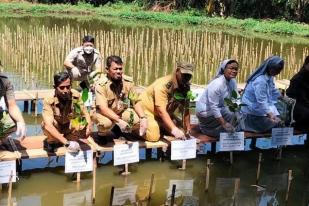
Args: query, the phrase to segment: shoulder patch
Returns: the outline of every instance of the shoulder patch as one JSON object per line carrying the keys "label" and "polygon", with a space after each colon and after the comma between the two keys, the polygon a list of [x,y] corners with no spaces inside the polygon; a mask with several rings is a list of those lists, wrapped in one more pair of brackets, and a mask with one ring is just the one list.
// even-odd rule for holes
{"label": "shoulder patch", "polygon": [[174,82],[170,81],[165,85],[167,89],[170,89],[172,87],[173,83]]}
{"label": "shoulder patch", "polygon": [[123,75],[123,79],[126,81],[131,82],[133,82],[133,77],[127,76],[128,75]]}

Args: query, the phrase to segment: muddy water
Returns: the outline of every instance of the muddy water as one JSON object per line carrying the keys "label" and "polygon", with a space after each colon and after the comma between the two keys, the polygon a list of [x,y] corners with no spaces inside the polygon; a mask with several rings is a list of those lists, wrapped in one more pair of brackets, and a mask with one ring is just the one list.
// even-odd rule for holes
{"label": "muddy water", "polygon": [[[81,37],[87,33],[95,35],[97,47],[101,52],[104,59],[112,53],[124,57],[126,73],[133,76],[137,84],[148,85],[155,79],[165,74],[170,73],[177,60],[193,61],[197,66],[193,82],[199,84],[204,84],[212,78],[221,59],[228,57],[233,57],[239,60],[241,67],[238,82],[243,82],[253,69],[265,58],[271,54],[277,54],[283,56],[286,60],[286,69],[280,77],[290,79],[299,68],[308,52],[309,43],[308,39],[296,39],[286,36],[256,36],[210,28],[178,28],[172,29],[164,27],[155,28],[150,25],[145,26],[137,25],[114,24],[111,20],[81,20],[73,18],[33,17],[12,18],[0,17],[0,57],[7,73],[14,82],[16,89],[35,88],[51,88],[52,76],[56,71],[61,71],[64,58],[69,51],[80,44]],[[112,166],[111,154],[105,154],[97,171],[96,205],[109,205],[111,186],[118,188],[130,186],[138,191],[133,197],[141,203],[137,205],[148,205],[141,201],[148,192],[151,173],[155,174],[154,190],[149,205],[157,206],[165,203],[172,184],[176,183],[182,190],[177,192],[176,204],[181,205],[240,205],[247,206],[260,205],[286,205],[285,201],[287,185],[287,172],[290,168],[293,172],[293,177],[287,205],[304,206],[309,204],[308,157],[308,150],[300,145],[283,149],[283,159],[279,161],[274,161],[274,150],[262,151],[264,158],[261,169],[261,176],[259,184],[264,185],[265,190],[259,191],[251,185],[255,184],[258,155],[258,151],[243,152],[235,153],[235,161],[233,165],[228,164],[229,155],[225,153],[198,155],[197,159],[187,161],[187,171],[181,171],[177,169],[179,162],[166,160],[162,162],[155,158],[156,151],[152,151],[153,159],[144,160],[145,150],[140,153],[142,160],[138,163],[130,166],[131,175],[126,178],[119,175],[120,168]],[[65,175],[63,167],[64,160],[60,158],[49,163],[47,159],[23,160],[22,169],[18,183],[14,184],[13,193],[14,204],[34,206],[77,205],[91,205],[91,190],[92,186],[91,173],[82,174],[82,180],[80,185],[73,183],[71,175]],[[42,133],[39,126],[41,120],[40,116],[36,118],[31,114],[24,114],[28,127],[28,134],[37,135]],[[213,163],[210,169],[210,183],[208,192],[204,192],[205,186],[206,159],[210,157]],[[6,205],[7,192],[5,186],[1,193],[0,205]],[[33,169],[49,166],[49,169]],[[41,102],[38,107],[43,107]]]}

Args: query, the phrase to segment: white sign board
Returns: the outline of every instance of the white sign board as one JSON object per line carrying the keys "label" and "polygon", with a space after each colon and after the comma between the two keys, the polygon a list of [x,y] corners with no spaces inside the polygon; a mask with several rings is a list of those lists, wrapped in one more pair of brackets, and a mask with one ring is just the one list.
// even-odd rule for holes
{"label": "white sign board", "polygon": [[136,199],[137,185],[132,185],[121,188],[115,188],[114,190],[114,194],[113,198],[112,205],[124,205],[127,200],[129,200],[131,204],[136,202]]}
{"label": "white sign board", "polygon": [[135,142],[131,144],[119,144],[114,146],[114,166],[127,164],[132,163],[139,162],[139,143],[137,142]]}
{"label": "white sign board", "polygon": [[12,161],[0,161],[0,184],[5,183],[9,183],[11,175],[12,175],[12,182],[16,182],[16,161],[14,160],[10,160]]}
{"label": "white sign board", "polygon": [[290,145],[292,144],[291,140],[293,135],[294,129],[293,127],[287,127],[283,128],[273,128],[272,131],[272,145],[275,146],[279,146]]}
{"label": "white sign board", "polygon": [[179,160],[196,158],[196,152],[197,148],[196,143],[196,139],[194,138],[195,139],[183,140],[179,140],[171,141],[171,160]]}
{"label": "white sign board", "polygon": [[234,133],[220,133],[220,146],[219,151],[240,151],[244,150],[244,132],[236,132]]}
{"label": "white sign board", "polygon": [[66,194],[64,194],[63,201],[63,206],[73,206],[80,205],[87,206],[91,206],[92,204],[91,190],[86,190],[86,191],[70,193]]}
{"label": "white sign board", "polygon": [[81,172],[92,171],[93,169],[93,152],[92,150],[89,150],[85,151],[80,151],[77,153],[72,153],[66,152],[65,159],[65,173]]}
{"label": "white sign board", "polygon": [[184,196],[192,196],[193,194],[193,181],[195,180],[191,179],[193,180],[170,180],[169,183],[169,188],[167,190],[167,198],[169,198],[170,197],[172,193],[172,189],[173,185],[176,185],[176,188],[175,197]]}

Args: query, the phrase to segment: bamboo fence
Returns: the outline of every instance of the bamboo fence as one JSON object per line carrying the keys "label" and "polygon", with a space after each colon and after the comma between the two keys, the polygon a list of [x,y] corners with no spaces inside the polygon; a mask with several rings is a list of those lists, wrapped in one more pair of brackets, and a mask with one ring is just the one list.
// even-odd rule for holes
{"label": "bamboo fence", "polygon": [[240,70],[238,77],[238,82],[244,82],[251,72],[265,59],[271,55],[281,55],[285,60],[285,69],[277,79],[290,79],[299,69],[303,63],[304,58],[309,54],[308,45],[281,44],[273,41],[229,35],[223,32],[195,31],[166,29],[134,28],[124,28],[108,30],[99,29],[91,31],[78,27],[72,27],[68,25],[60,27],[56,25],[49,27],[32,25],[30,30],[25,30],[18,26],[14,29],[10,28],[5,25],[0,32],[0,58],[6,69],[22,76],[23,80],[18,82],[29,85],[27,87],[39,87],[44,84],[51,85],[53,73],[63,70],[63,63],[66,56],[70,50],[81,45],[81,38],[88,33],[96,37],[96,48],[101,52],[103,60],[103,68],[106,57],[110,55],[118,55],[122,57],[125,62],[125,71],[127,75],[133,76],[136,84],[147,86],[156,79],[171,72],[177,61],[188,61],[196,64],[196,69],[192,82],[203,85],[213,78],[220,62],[227,58],[234,58],[240,63]]}

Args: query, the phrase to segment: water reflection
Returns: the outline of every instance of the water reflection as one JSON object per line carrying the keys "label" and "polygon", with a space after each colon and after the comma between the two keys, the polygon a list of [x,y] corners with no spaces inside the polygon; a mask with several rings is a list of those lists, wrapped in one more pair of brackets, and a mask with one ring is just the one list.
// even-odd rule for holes
{"label": "water reflection", "polygon": [[[284,43],[256,38],[249,38],[228,34],[222,31],[212,32],[206,30],[164,29],[153,29],[146,27],[127,27],[107,24],[102,21],[92,25],[93,21],[81,23],[73,19],[60,19],[49,17],[47,22],[43,21],[29,21],[26,26],[21,24],[26,19],[20,18],[8,22],[1,20],[0,29],[0,58],[9,71],[23,77],[24,81],[17,81],[17,88],[34,88],[51,87],[52,77],[55,72],[63,69],[63,62],[65,57],[71,49],[79,46],[84,35],[90,33],[96,37],[96,47],[101,51],[103,58],[113,54],[122,56],[126,64],[126,73],[133,76],[137,84],[148,85],[157,78],[171,72],[176,61],[181,60],[193,62],[197,65],[197,70],[194,74],[193,81],[198,84],[204,84],[212,78],[219,62],[224,58],[229,57],[237,59],[240,64],[241,71],[238,77],[240,82],[244,82],[253,69],[271,54],[281,55],[286,61],[286,68],[279,78],[291,78],[301,66],[305,56],[309,54],[308,44],[300,44]],[[23,87],[25,82],[28,87]]]}

